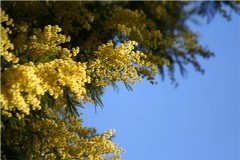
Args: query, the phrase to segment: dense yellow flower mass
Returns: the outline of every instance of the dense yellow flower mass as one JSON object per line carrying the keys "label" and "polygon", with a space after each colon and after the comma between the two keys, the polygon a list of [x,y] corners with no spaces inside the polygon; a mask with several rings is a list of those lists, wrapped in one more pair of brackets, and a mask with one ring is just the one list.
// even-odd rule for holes
{"label": "dense yellow flower mass", "polygon": [[[70,37],[59,33],[62,29],[57,26],[46,25],[43,30],[39,29],[33,29],[33,35],[19,46],[19,39],[18,35],[14,42],[17,46],[22,48],[22,54],[19,54],[20,58],[22,59],[26,58],[32,62],[21,64],[17,64],[5,69],[2,76],[2,91],[1,96],[2,110],[2,114],[11,117],[13,112],[19,119],[30,113],[30,110],[41,109],[41,96],[47,93],[55,99],[63,97],[63,91],[68,88],[71,95],[75,101],[83,100],[86,102],[92,100],[88,95],[85,87],[85,83],[93,83],[91,85],[105,87],[110,85],[111,81],[122,81],[128,84],[135,84],[137,80],[141,81],[143,77],[147,77],[150,80],[154,80],[154,75],[158,72],[157,65],[169,64],[166,60],[135,50],[135,46],[139,44],[134,41],[127,41],[116,47],[112,42],[99,46],[95,53],[96,59],[87,63],[75,62],[72,58],[76,57],[80,51],[79,47],[73,48],[72,49],[64,48],[60,45],[71,41]],[[3,36],[0,41],[3,42],[5,51],[2,55],[5,59],[8,57],[7,61],[12,61],[17,62],[18,58],[14,58],[14,55],[7,50],[14,50],[14,47],[10,40]],[[120,8],[115,8],[113,11],[113,17],[117,17],[121,15],[129,15],[133,18],[144,17],[143,13],[134,12]],[[8,25],[12,24],[12,20],[9,20],[8,16],[2,10],[2,23],[6,21]],[[16,26],[20,28],[20,35],[26,31],[28,27],[24,24]],[[52,60],[47,58],[50,54],[56,56]],[[136,27],[144,29],[144,25]],[[128,33],[123,30],[120,31],[128,35]],[[117,22],[112,19],[113,24]],[[5,35],[6,36],[8,32],[8,28],[7,31]]]}
{"label": "dense yellow flower mass", "polygon": [[86,66],[84,63],[76,62],[72,60],[69,60],[57,59],[50,62],[42,64],[37,65],[37,73],[41,78],[43,82],[42,86],[43,85],[52,97],[53,95],[54,99],[56,99],[60,96],[62,96],[64,87],[68,87],[70,92],[74,98],[75,99],[77,100],[84,99],[86,95],[86,90],[84,86],[85,83],[90,83],[90,77],[86,75]]}
{"label": "dense yellow flower mass", "polygon": [[36,66],[32,63],[21,65],[18,64],[13,66],[10,68],[6,68],[2,76],[2,91],[1,96],[2,110],[2,114],[5,115],[12,116],[11,112],[15,112],[19,119],[19,115],[24,116],[24,114],[28,115],[30,112],[30,110],[41,109],[40,100],[40,96],[47,92],[55,99],[63,96],[64,87],[68,87],[71,94],[77,100],[82,99],[86,99],[86,89],[84,86],[85,83],[90,83],[90,78],[86,74],[86,65],[82,63],[69,60],[57,59],[43,64],[41,63]]}
{"label": "dense yellow flower mass", "polygon": [[[105,88],[110,85],[116,88],[116,81],[124,82],[127,88],[145,78],[154,84],[156,75],[160,70],[160,75],[164,77],[166,72],[172,81],[175,82],[174,74],[176,70],[174,66],[179,66],[180,72],[184,74],[185,66],[191,64],[197,71],[204,72],[197,58],[199,57],[207,59],[214,55],[210,51],[198,43],[198,35],[189,29],[188,20],[197,15],[206,16],[205,6],[209,3],[198,2],[198,6],[193,6],[194,2],[142,1],[137,2],[129,1],[27,1],[2,1],[1,6],[0,46],[1,66],[1,92],[0,96],[1,114],[1,159],[74,159],[87,160],[110,159],[120,159],[120,153],[124,151],[110,140],[114,130],[110,130],[102,134],[97,134],[95,129],[83,127],[82,120],[77,107],[84,107],[84,103],[91,102],[98,105],[102,105],[101,98]],[[211,14],[218,12],[229,19],[225,6],[229,7],[240,14],[239,3],[233,2],[211,2],[209,6],[213,8]]]}
{"label": "dense yellow flower mass", "polygon": [[[74,21],[82,26],[82,29],[91,30],[91,24],[100,17],[96,12],[91,12],[79,3],[75,2],[71,4],[62,2],[53,7],[53,10],[58,10],[62,8],[64,4],[71,8],[80,9],[83,16],[79,17],[76,12],[65,13],[76,18],[68,19],[65,14],[61,14],[55,15],[56,21],[64,25],[45,25],[42,27],[32,27],[33,24],[21,21],[13,25],[13,20],[8,17],[2,9],[1,12],[1,47],[0,49],[2,58],[1,79],[1,95],[0,99],[1,107],[1,115],[6,126],[4,138],[12,141],[6,142],[14,146],[21,146],[20,148],[16,148],[16,152],[23,152],[22,159],[92,159],[120,159],[120,153],[125,151],[109,140],[113,135],[114,130],[110,130],[100,135],[96,135],[95,131],[82,126],[82,121],[79,117],[75,117],[76,109],[74,105],[78,104],[82,105],[83,102],[91,102],[95,103],[95,97],[90,94],[98,94],[100,93],[89,91],[87,87],[104,88],[114,82],[121,81],[127,84],[135,84],[137,80],[141,81],[145,77],[152,82],[158,71],[158,65],[170,64],[167,60],[152,55],[151,51],[136,49],[140,45],[145,47],[154,48],[158,46],[158,41],[161,40],[161,34],[159,30],[153,31],[147,30],[152,24],[146,20],[146,16],[143,12],[133,11],[119,7],[114,7],[110,16],[105,15],[106,20],[99,24],[107,26],[104,29],[106,33],[112,31],[119,37],[122,33],[129,38],[120,43],[115,41],[114,38],[105,43],[98,36],[98,31],[92,31],[87,41],[82,43],[71,43],[71,37],[66,35],[68,33],[73,33],[75,28],[70,24]],[[19,121],[18,125],[12,126],[11,121]],[[38,4],[45,4],[41,7],[46,9],[47,4],[40,3]],[[25,3],[35,7],[34,3]],[[131,20],[126,22],[126,17]],[[5,154],[3,151],[2,155],[3,159]],[[13,31],[14,35],[9,36]],[[34,13],[36,11],[29,9]]]}
{"label": "dense yellow flower mass", "polygon": [[[118,148],[117,145],[111,142],[110,139],[113,136],[114,130],[109,130],[101,135],[96,135],[91,138],[91,134],[95,132],[88,128],[84,128],[82,125],[82,120],[66,114],[63,119],[59,118],[60,114],[56,114],[50,109],[43,109],[43,113],[48,117],[51,117],[51,119],[47,118],[43,118],[36,116],[29,115],[28,120],[23,125],[21,129],[21,127],[15,127],[11,130],[6,130],[7,134],[4,138],[11,139],[12,146],[16,146],[20,145],[25,154],[23,159],[46,159],[50,160],[59,159],[104,159],[103,155],[107,155],[111,153],[111,158],[119,158],[121,152],[125,152],[122,148]],[[29,131],[22,135],[22,137],[16,136],[22,132],[23,127],[24,128]]]}
{"label": "dense yellow flower mass", "polygon": [[[59,34],[57,33],[62,31],[61,30],[58,26],[51,26],[49,25],[43,28],[45,29],[42,32],[41,29],[35,29],[33,32],[34,35],[30,37],[30,40],[27,45],[23,46],[26,48],[23,48],[29,52],[29,54],[35,55],[33,56],[36,58],[38,58],[43,56],[49,53],[55,52],[59,52],[61,49],[60,45],[59,47],[58,45],[62,43],[69,42],[70,42],[70,37],[65,37],[67,36]],[[66,56],[71,56],[69,55],[63,55]]]}
{"label": "dense yellow flower mass", "polygon": [[[27,53],[27,57],[34,61],[40,61],[38,60],[52,54],[58,56],[63,59],[68,59],[72,57],[72,56],[76,56],[79,53],[80,49],[79,47],[73,48],[70,51],[68,48],[64,48],[59,45],[61,44],[69,42],[70,42],[70,36],[63,35],[59,33],[63,29],[59,28],[56,24],[55,26],[47,25],[49,26],[45,26],[43,30],[39,29],[34,29],[33,32],[33,36],[30,37],[28,41],[26,39],[25,41],[25,45],[23,42],[23,38],[24,34],[18,34],[21,36],[18,36],[14,42],[17,46],[22,48],[23,52]],[[26,26],[22,25],[18,27],[24,27]],[[22,43],[22,45],[19,44]]]}
{"label": "dense yellow flower mass", "polygon": [[33,63],[28,63],[30,64],[19,65],[19,64],[15,65],[10,68],[6,68],[3,74],[2,75],[2,79],[1,100],[1,104],[2,114],[11,117],[14,112],[18,118],[22,118],[20,117],[25,115],[24,114],[28,115],[30,113],[30,109],[34,110],[37,109],[41,109],[40,102],[38,96],[44,94],[44,87],[41,86],[42,81],[41,81],[40,77],[37,76],[35,67]]}
{"label": "dense yellow flower mass", "polygon": [[9,62],[17,63],[19,59],[15,56],[12,52],[14,48],[14,46],[11,42],[8,37],[9,36],[7,35],[12,33],[10,29],[7,27],[3,27],[3,23],[5,23],[6,26],[14,26],[13,21],[13,20],[9,18],[7,14],[6,15],[4,10],[1,10],[1,27],[0,25],[1,31],[1,39],[0,44],[1,42],[0,49],[0,55],[3,56],[4,59]]}
{"label": "dense yellow flower mass", "polygon": [[106,86],[110,84],[110,81],[122,81],[128,84],[135,84],[137,80],[142,81],[142,77],[146,76],[152,80],[154,76],[158,71],[157,66],[159,64],[168,64],[167,60],[156,57],[154,59],[152,56],[148,56],[143,53],[139,51],[134,51],[134,47],[138,45],[138,43],[134,41],[129,41],[124,43],[119,46],[114,47],[113,43],[108,43],[98,47],[98,49],[96,52],[97,59],[89,64],[88,71],[92,78],[93,83],[97,86]]}
{"label": "dense yellow flower mass", "polygon": [[154,26],[153,22],[149,21],[143,11],[139,11],[137,10],[133,11],[129,9],[125,9],[121,7],[117,6],[112,10],[111,16],[106,20],[104,25],[105,27],[106,25],[105,30],[109,31],[110,30],[116,30],[117,34],[123,34],[127,36],[130,40],[133,40],[137,42],[147,48],[151,48],[155,49],[162,44],[162,36],[160,32],[160,30],[154,30]]}
{"label": "dense yellow flower mass", "polygon": [[[35,146],[35,151],[37,151],[37,155],[41,155],[43,157],[47,159],[56,159],[57,157],[52,152],[52,148],[55,148],[62,159],[69,159],[78,158],[83,159],[85,157],[91,159],[103,159],[102,156],[111,153],[115,154],[117,156],[124,150],[118,149],[109,139],[113,134],[113,129],[106,132],[101,136],[96,136],[91,139],[85,138],[81,138],[75,133],[79,130],[72,130],[70,131],[66,129],[66,123],[63,121],[56,121],[47,119],[43,119],[36,122],[33,126],[34,130],[41,133],[44,139],[36,139]],[[82,128],[78,125],[82,122],[73,119],[68,123],[69,127],[77,127]],[[46,145],[41,146],[41,141],[45,141]],[[32,159],[31,155],[28,156]],[[72,126],[73,123],[76,126]]]}

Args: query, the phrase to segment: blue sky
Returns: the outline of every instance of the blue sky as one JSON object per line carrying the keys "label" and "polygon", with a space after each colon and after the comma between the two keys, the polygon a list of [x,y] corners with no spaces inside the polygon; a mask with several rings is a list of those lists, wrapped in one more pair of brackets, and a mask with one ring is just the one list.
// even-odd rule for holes
{"label": "blue sky", "polygon": [[[222,159],[231,160],[236,160],[240,159],[240,83],[239,79],[240,77],[240,17],[232,13],[233,19],[229,22],[217,15],[209,25],[205,23],[201,26],[192,25],[192,30],[201,33],[200,43],[206,46],[215,53],[215,57],[209,60],[205,60],[199,59],[202,65],[205,69],[205,75],[199,74],[190,67],[188,67],[188,76],[184,78],[177,74],[177,79],[180,85],[176,88],[170,84],[170,80],[167,79],[157,85],[152,85],[148,82],[144,81],[133,86],[133,92],[127,91],[123,84],[119,83],[120,92],[116,93],[111,87],[107,88],[102,98],[104,105],[104,110],[99,107],[96,114],[92,105],[88,104],[83,111],[84,126],[95,127],[99,133],[103,132],[109,129],[116,129],[116,136],[113,141],[119,144],[119,146],[124,148],[127,152],[122,154],[122,159],[131,160],[138,159],[144,159],[149,160],[153,159],[164,160],[168,159],[189,160],[218,160]],[[202,22],[206,22],[205,18]]]}

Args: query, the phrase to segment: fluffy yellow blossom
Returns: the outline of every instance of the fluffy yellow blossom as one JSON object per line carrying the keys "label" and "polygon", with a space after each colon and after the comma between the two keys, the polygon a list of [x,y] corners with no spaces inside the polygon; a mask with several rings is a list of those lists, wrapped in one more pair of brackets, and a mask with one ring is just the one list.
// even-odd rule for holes
{"label": "fluffy yellow blossom", "polygon": [[20,118],[26,114],[27,116],[30,112],[30,110],[41,109],[39,97],[37,96],[43,95],[45,90],[43,86],[42,87],[42,82],[41,78],[37,76],[36,71],[36,69],[33,63],[28,63],[30,64],[18,65],[20,64],[14,65],[10,68],[6,68],[3,74],[2,73],[2,78],[1,101],[1,108],[3,112],[2,113],[3,115],[12,116],[11,112],[12,113],[17,113],[19,119]]}
{"label": "fluffy yellow blossom", "polygon": [[145,13],[142,11],[136,10],[124,9],[123,7],[117,6],[111,12],[111,13],[107,19],[104,23],[105,28],[106,32],[114,30],[115,32],[116,30],[116,34],[124,34],[130,40],[138,42],[138,43],[143,45],[143,47],[155,49],[160,46],[162,45],[162,36],[160,30],[155,29],[154,24],[154,23],[147,19]]}
{"label": "fluffy yellow blossom", "polygon": [[[115,81],[122,81],[128,84],[134,84],[137,80],[141,81],[144,76],[152,81],[158,70],[157,65],[163,65],[169,63],[165,60],[154,56],[150,53],[142,52],[136,48],[140,45],[144,45],[143,37],[148,33],[146,27],[146,18],[143,12],[133,11],[115,7],[110,17],[105,14],[106,20],[101,23],[106,25],[105,32],[115,30],[119,35],[124,34],[129,37],[133,37],[137,41],[132,41],[128,40],[117,45],[113,39],[108,43],[103,44],[98,30],[91,32],[89,40],[82,44],[76,43],[70,44],[70,37],[61,33],[73,32],[69,21],[64,18],[63,32],[61,27],[48,25],[42,29],[38,28],[28,28],[32,25],[21,21],[13,28],[14,36],[8,36],[11,32],[8,28],[4,28],[3,33],[6,40],[3,48],[6,52],[2,55],[6,60],[14,62],[14,56],[9,51],[13,51],[17,54],[20,60],[17,64],[13,65],[4,64],[2,71],[1,80],[2,90],[0,99],[2,115],[7,120],[15,119],[23,124],[21,127],[17,126],[6,130],[5,139],[11,139],[11,144],[17,146],[21,146],[21,151],[24,151],[24,159],[81,159],[120,159],[120,153],[125,151],[109,140],[113,136],[114,130],[110,130],[100,135],[96,135],[94,129],[89,129],[82,126],[82,120],[74,115],[69,110],[75,111],[74,107],[69,109],[69,101],[82,103],[81,102],[95,101],[87,87],[103,88]],[[82,10],[83,16],[75,20],[88,30],[91,28],[90,23],[94,22],[95,18],[99,18],[96,13],[92,15],[87,9],[76,2]],[[129,16],[133,23],[143,22],[143,23],[132,27],[118,14],[122,12],[125,17]],[[4,15],[1,22],[7,23],[4,26],[12,24],[12,20]],[[154,31],[154,36],[159,37],[160,31]],[[82,56],[91,57],[88,59],[81,59]],[[67,14],[77,17],[74,12]],[[23,127],[27,134],[21,132]],[[108,26],[107,20],[113,24]],[[20,136],[15,135],[20,132]],[[60,13],[60,19],[63,18]],[[134,21],[135,17],[138,21]],[[14,44],[17,48],[13,48]],[[85,49],[89,47],[89,51]]]}
{"label": "fluffy yellow blossom", "polygon": [[[99,36],[99,31],[92,31],[88,39],[89,40],[79,45],[85,48],[95,49],[93,58],[84,62],[80,60],[76,61],[80,52],[80,47],[69,47],[70,37],[62,34],[62,29],[56,25],[55,26],[47,25],[43,29],[37,28],[29,30],[30,23],[20,22],[15,26],[16,38],[13,38],[13,43],[8,39],[8,35],[12,32],[7,28],[3,31],[7,40],[5,51],[13,51],[14,49],[13,44],[18,48],[16,48],[15,52],[19,50],[18,55],[21,60],[18,64],[5,67],[2,71],[2,90],[0,99],[2,115],[9,118],[13,117],[23,122],[25,129],[30,130],[33,135],[26,135],[20,138],[14,134],[20,132],[20,128],[16,127],[13,131],[7,130],[6,138],[12,140],[12,145],[21,145],[27,159],[37,159],[41,158],[50,159],[54,159],[58,158],[63,159],[120,159],[120,153],[125,151],[109,140],[113,136],[114,130],[110,130],[100,135],[94,135],[95,131],[81,126],[82,120],[71,115],[67,110],[65,93],[77,102],[84,101],[94,101],[87,91],[86,82],[95,87],[105,87],[113,81],[122,81],[128,84],[134,84],[137,80],[141,81],[144,76],[152,81],[158,70],[157,65],[163,65],[169,63],[164,59],[153,56],[149,53],[144,53],[136,49],[139,44],[145,46],[148,42],[150,47],[156,46],[155,40],[160,39],[162,34],[157,30],[147,30],[152,25],[146,21],[146,17],[143,12],[133,11],[119,7],[115,7],[112,12],[111,16],[105,15],[106,21],[101,22],[107,27],[104,29],[107,34],[112,29],[119,35],[123,34],[134,41],[126,41],[118,45],[114,41],[104,44]],[[81,8],[83,16],[78,16],[74,14],[77,12],[69,12],[68,15],[74,15],[76,21],[81,24],[84,29],[91,30],[90,23],[94,22],[95,18],[99,18],[96,14],[92,14],[83,6],[76,2],[77,6]],[[56,21],[63,19],[64,23],[62,26],[64,33],[74,32],[70,20],[58,14]],[[13,22],[7,17],[0,22],[5,22],[8,26]],[[45,97],[49,96],[52,102],[44,101]],[[12,54],[9,52],[2,56],[6,59],[7,56]],[[126,20],[126,17],[132,20],[129,24]],[[32,146],[30,150],[28,146],[30,142]],[[61,6],[57,3],[55,9]],[[8,60],[14,62],[14,57]],[[29,136],[31,137],[31,142],[28,141]]]}
{"label": "fluffy yellow blossom", "polygon": [[3,113],[8,116],[11,116],[11,112],[15,112],[22,116],[30,114],[30,110],[41,109],[40,101],[40,97],[47,92],[55,99],[63,96],[64,89],[69,88],[69,91],[75,100],[78,101],[81,99],[87,99],[85,83],[90,83],[90,78],[86,74],[86,64],[69,60],[57,59],[43,64],[41,63],[36,66],[32,63],[21,65],[18,64],[6,69],[2,75],[2,86],[1,101]]}
{"label": "fluffy yellow blossom", "polygon": [[[1,39],[0,43],[1,67],[1,92],[0,96],[2,149],[1,154],[1,159],[78,159],[83,160],[120,159],[120,153],[125,151],[111,141],[114,130],[109,130],[101,135],[97,134],[95,129],[83,127],[81,117],[78,112],[77,104],[81,106],[85,102],[92,102],[96,104],[101,104],[101,96],[104,92],[104,88],[110,84],[114,85],[118,80],[130,85],[146,77],[152,84],[159,69],[164,77],[165,70],[164,65],[169,65],[167,71],[170,77],[174,82],[175,64],[180,65],[180,71],[184,71],[187,64],[192,64],[197,71],[203,71],[196,57],[210,58],[213,54],[198,43],[198,36],[188,28],[187,20],[193,16],[204,13],[196,12],[195,7],[191,8],[193,2],[184,2],[178,3],[165,1],[161,2],[138,2],[124,1],[120,2],[108,1],[77,1],[73,2],[67,1],[30,1],[26,2],[10,1],[3,1],[0,6],[7,12],[1,11]],[[225,10],[215,4],[215,10],[227,17]],[[237,4],[233,2],[224,4],[237,11]],[[188,12],[185,8],[190,7]]]}
{"label": "fluffy yellow blossom", "polygon": [[[137,80],[142,80],[142,77],[146,76],[152,78],[158,72],[157,67],[157,63],[162,65],[168,63],[166,60],[155,57],[149,57],[143,53],[139,51],[134,51],[134,47],[138,45],[138,43],[134,41],[129,41],[120,45],[121,46],[114,47],[113,43],[108,43],[98,47],[98,49],[95,54],[96,54],[97,58],[96,60],[89,63],[88,68],[88,73],[92,78],[92,82],[97,86],[102,86],[104,87],[110,84],[110,81],[122,81],[128,84],[135,84]],[[140,72],[140,70],[144,70],[147,74]]]}
{"label": "fluffy yellow blossom", "polygon": [[[5,130],[6,133],[4,138],[11,139],[12,145],[16,146],[20,145],[22,150],[25,154],[24,159],[40,159],[42,158],[50,160],[59,159],[104,159],[107,155],[111,155],[108,159],[120,159],[120,153],[125,151],[109,140],[112,137],[115,130],[109,130],[103,133],[103,135],[95,135],[95,131],[90,128],[82,127],[82,119],[73,117],[68,114],[62,115],[56,115],[56,112],[62,111],[48,108],[42,109],[42,114],[46,115],[46,117],[52,117],[50,118],[43,118],[36,116],[30,115],[26,117],[28,120],[32,119],[28,123],[24,123],[24,128],[29,131],[25,134],[19,136],[19,133],[21,133],[21,127],[16,127],[10,130],[8,129]],[[27,146],[31,145],[31,147]]]}
{"label": "fluffy yellow blossom", "polygon": [[0,10],[1,12],[1,18],[0,16],[1,22],[0,28],[1,32],[0,49],[0,55],[8,62],[10,62],[17,63],[19,60],[13,53],[14,46],[9,39],[8,35],[12,33],[10,29],[11,28],[6,27],[6,29],[3,25],[5,22],[5,26],[14,26],[13,21],[13,20],[9,18],[7,14],[6,14],[4,10]]}
{"label": "fluffy yellow blossom", "polygon": [[85,83],[90,83],[90,77],[86,75],[86,64],[78,62],[76,62],[70,59],[69,60],[57,59],[43,64],[39,64],[36,68],[37,68],[37,74],[42,80],[44,88],[48,91],[50,95],[57,99],[58,97],[63,95],[63,92],[64,88],[68,87],[70,92],[76,101],[78,101],[81,99],[86,99],[86,92]]}
{"label": "fluffy yellow blossom", "polygon": [[58,45],[60,44],[70,42],[70,38],[68,35],[68,37],[57,32],[61,32],[61,28],[57,27],[59,26],[53,26],[49,25],[45,27],[44,27],[43,31],[40,29],[35,29],[33,32],[34,35],[30,37],[30,40],[27,45],[24,46],[24,50],[30,55],[27,56],[35,58],[36,59],[40,58],[48,54],[53,53],[55,53],[62,52],[60,53],[63,58],[68,58],[72,56],[72,55],[68,49],[64,48],[62,50],[62,47]]}
{"label": "fluffy yellow blossom", "polygon": [[[23,51],[21,51],[27,54],[24,56],[31,60],[35,62],[42,62],[49,61],[46,57],[52,56],[52,55],[56,57],[56,58],[67,59],[71,59],[72,56],[76,56],[80,52],[80,48],[78,47],[70,49],[61,47],[61,44],[65,43],[70,42],[70,36],[63,35],[59,33],[62,30],[57,25],[53,26],[49,25],[43,28],[43,30],[39,29],[34,29],[33,32],[34,35],[30,37],[29,41],[25,41],[25,43],[23,46]],[[17,44],[24,38],[24,34],[19,34],[15,42]]]}

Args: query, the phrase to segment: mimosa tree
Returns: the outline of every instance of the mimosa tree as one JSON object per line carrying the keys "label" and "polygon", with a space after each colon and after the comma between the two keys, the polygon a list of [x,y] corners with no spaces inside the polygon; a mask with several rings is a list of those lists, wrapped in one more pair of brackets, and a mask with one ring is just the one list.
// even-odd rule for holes
{"label": "mimosa tree", "polygon": [[[36,1],[20,2],[6,1],[1,3],[1,44],[0,48],[1,58],[1,158],[8,159],[120,159],[120,153],[125,151],[110,140],[115,130],[111,129],[101,134],[97,134],[96,129],[83,127],[80,110],[88,102],[102,106],[101,96],[104,92],[104,88],[110,85],[116,88],[116,82],[123,82],[129,90],[137,82],[146,78],[152,84],[156,84],[155,75],[159,73],[163,78],[166,72],[176,85],[176,81],[174,77],[175,69],[177,65],[183,75],[186,70],[186,65],[192,65],[197,71],[204,73],[198,61],[199,57],[207,59],[213,56],[212,52],[198,43],[198,34],[191,31],[186,22],[196,16],[203,16],[208,15],[210,19],[217,12],[229,19],[230,17],[225,7],[229,7],[239,14],[240,10],[238,2],[162,2],[131,2],[91,1],[87,2],[75,1],[58,1]],[[213,10],[207,11],[203,6],[207,6]]]}

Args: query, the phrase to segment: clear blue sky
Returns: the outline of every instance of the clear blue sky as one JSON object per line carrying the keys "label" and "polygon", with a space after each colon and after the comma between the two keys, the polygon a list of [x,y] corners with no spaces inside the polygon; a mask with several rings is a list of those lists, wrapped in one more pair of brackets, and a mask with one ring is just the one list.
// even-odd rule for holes
{"label": "clear blue sky", "polygon": [[[209,60],[204,61],[200,59],[201,64],[206,70],[205,75],[199,74],[190,67],[188,67],[188,78],[183,78],[177,74],[177,78],[180,85],[177,89],[173,87],[168,79],[156,85],[152,85],[146,81],[144,81],[133,86],[134,91],[130,92],[121,84],[119,83],[120,93],[118,94],[110,87],[105,90],[105,94],[102,98],[104,105],[104,110],[99,107],[96,115],[94,111],[94,106],[87,104],[83,117],[85,126],[94,127],[100,132],[110,129],[116,129],[116,136],[113,140],[128,151],[122,154],[122,159],[131,160],[138,160],[142,159],[149,160],[153,159],[162,160],[172,159],[185,160],[185,159],[192,160],[196,159],[201,160],[218,160],[222,159],[231,160],[236,160],[240,159],[240,80],[240,17],[232,14],[233,19],[229,22],[217,15],[210,24],[203,23],[203,26],[192,26],[192,30],[200,32],[202,36],[200,39],[201,44],[208,46],[208,48],[215,52],[216,56]],[[206,22],[205,18],[202,22]]]}

